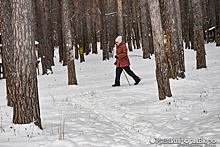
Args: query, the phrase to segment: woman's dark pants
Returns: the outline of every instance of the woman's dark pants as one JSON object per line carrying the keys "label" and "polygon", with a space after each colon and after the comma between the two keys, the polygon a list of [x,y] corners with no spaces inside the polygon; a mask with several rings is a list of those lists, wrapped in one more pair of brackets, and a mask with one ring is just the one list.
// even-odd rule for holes
{"label": "woman's dark pants", "polygon": [[120,85],[120,77],[123,70],[124,69],[129,76],[131,76],[134,80],[136,82],[140,80],[140,78],[134,74],[134,72],[129,68],[131,67],[127,66],[125,67],[116,67],[116,74],[115,83],[116,85]]}

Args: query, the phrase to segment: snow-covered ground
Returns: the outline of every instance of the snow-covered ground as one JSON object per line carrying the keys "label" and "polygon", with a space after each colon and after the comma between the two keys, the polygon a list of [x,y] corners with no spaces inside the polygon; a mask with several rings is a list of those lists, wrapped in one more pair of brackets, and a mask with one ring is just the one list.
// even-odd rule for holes
{"label": "snow-covered ground", "polygon": [[[115,69],[113,57],[107,61],[102,61],[102,54],[100,50],[98,55],[93,54],[86,56],[86,63],[80,63],[76,60],[76,66],[78,86],[67,86],[67,67],[63,67],[58,61],[57,49],[55,58],[56,66],[53,68],[54,74],[48,75],[38,75],[39,89],[39,94],[43,131],[32,124],[26,125],[15,125],[11,123],[12,117],[12,108],[6,107],[6,99],[5,80],[0,80],[0,147],[40,147],[105,147],[109,146],[126,147],[152,147],[156,146],[161,147],[173,147],[180,146],[180,143],[209,143],[217,147],[220,146],[220,61],[220,47],[215,47],[215,44],[206,44],[207,62],[207,68],[198,70],[196,68],[195,52],[192,50],[185,50],[186,78],[177,80],[170,80],[171,84],[171,88],[173,96],[162,101],[158,99],[157,85],[155,75],[155,59],[147,60],[142,59],[142,53],[140,49],[128,53],[131,61],[131,69],[143,79],[139,85],[133,85],[134,81],[129,76],[130,86],[122,72],[121,79],[121,87],[114,87],[110,86],[114,83]],[[59,130],[64,123],[64,139],[59,140],[60,136]],[[200,144],[202,147],[206,144]]]}

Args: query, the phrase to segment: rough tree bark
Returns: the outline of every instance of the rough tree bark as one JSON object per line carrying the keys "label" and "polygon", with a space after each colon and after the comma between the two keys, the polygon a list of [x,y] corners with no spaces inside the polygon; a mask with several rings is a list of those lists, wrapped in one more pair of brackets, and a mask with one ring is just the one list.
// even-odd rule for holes
{"label": "rough tree bark", "polygon": [[117,19],[118,23],[118,26],[117,24],[118,28],[118,35],[123,36],[124,39],[123,29],[124,31],[123,19],[122,4],[122,0],[117,0],[117,4],[118,16],[118,21]]}
{"label": "rough tree bark", "polygon": [[36,68],[36,63],[35,44],[33,32],[33,20],[32,1],[18,0],[11,0],[12,8],[12,29],[14,40],[13,38],[14,58],[14,62],[15,68],[13,72],[14,76],[14,82],[15,88],[14,95],[15,99],[13,107],[13,123],[18,124],[28,124],[32,122],[42,129],[40,114],[39,100],[38,91],[37,77]]}
{"label": "rough tree bark", "polygon": [[97,30],[97,14],[98,16],[97,11],[97,9],[96,0],[91,1],[93,2],[92,5],[93,5],[92,10],[92,17],[91,15],[92,19],[91,21],[92,25],[91,23],[92,35],[92,53],[94,54],[98,54],[97,45],[98,40],[97,39],[97,32],[96,34]]}
{"label": "rough tree bark", "polygon": [[75,61],[75,53],[73,48],[71,27],[70,18],[69,0],[63,0],[61,1],[62,7],[62,18],[63,34],[65,42],[64,42],[67,52],[67,58],[68,76],[68,85],[77,85],[77,81],[76,77],[75,66],[74,59]]}
{"label": "rough tree bark", "polygon": [[124,0],[124,8],[123,6],[124,10],[123,8],[124,16],[123,14],[124,22],[125,36],[124,40],[125,39],[128,44],[128,48],[130,52],[131,51],[133,50],[132,47],[131,32],[132,34],[132,20],[131,5],[132,5],[130,0]]}
{"label": "rough tree bark", "polygon": [[1,0],[1,11],[0,9],[1,17],[1,24],[2,44],[2,55],[4,63],[4,68],[6,80],[6,86],[7,94],[6,98],[7,100],[7,104],[9,107],[13,107],[14,99],[14,87],[13,74],[14,65],[13,61],[14,51],[12,45],[13,45],[12,42],[13,39],[11,21],[12,15],[12,11],[10,1]]}
{"label": "rough tree bark", "polygon": [[106,26],[107,28],[106,19],[106,1],[100,0],[99,1],[101,13],[101,41],[103,52],[103,60],[107,60],[108,59],[109,61],[109,54],[108,47],[107,43],[108,45],[107,34],[107,30]]}
{"label": "rough tree bark", "polygon": [[192,0],[193,9],[194,15],[194,36],[196,55],[196,59],[197,65],[196,67],[197,69],[206,68],[206,55],[204,41],[203,23],[203,19],[202,6],[202,0]]}
{"label": "rough tree bark", "polygon": [[216,36],[215,34],[216,38],[215,41],[216,39],[216,46],[220,46],[220,1],[219,0],[215,0],[215,4],[216,6],[215,10],[216,16],[216,32],[215,30]]}
{"label": "rough tree bark", "polygon": [[[116,5],[115,0],[108,0],[107,3],[108,8],[106,12],[107,29],[107,36],[108,44],[108,48],[110,55],[110,57],[113,57],[113,49],[115,46],[115,38],[116,38],[118,33],[117,30],[118,30],[116,26],[117,26],[117,21],[118,17],[116,11],[117,13],[117,9]],[[122,29],[123,34],[122,35],[124,36],[125,32],[125,28],[124,25]],[[124,37],[123,37],[123,40],[126,41]],[[123,19],[122,19],[123,21],[125,20]]]}
{"label": "rough tree bark", "polygon": [[[64,58],[65,58],[63,45],[64,43],[63,42],[62,27],[62,15],[60,12],[57,17],[58,25],[58,32],[57,30],[58,34],[58,39],[59,53],[59,62],[63,62],[62,61],[64,62]],[[59,5],[58,6],[59,10],[57,11],[61,12],[61,7],[62,9],[61,5],[61,1],[59,1]]]}
{"label": "rough tree bark", "polygon": [[190,47],[188,48],[193,49],[194,49],[194,30],[193,29],[194,25],[193,27],[194,22],[194,18],[192,14],[193,14],[192,0],[188,0],[188,11],[189,9],[188,20],[189,22],[188,23],[189,27],[188,25],[189,29],[188,27],[189,31],[188,29],[189,33],[189,35]]}
{"label": "rough tree bark", "polygon": [[177,18],[177,24],[178,40],[179,38],[178,43],[179,41],[178,45],[178,49],[179,63],[178,72],[177,76],[181,78],[185,78],[185,64],[184,55],[183,40],[182,27],[181,16],[180,1],[181,0],[174,0],[175,10]]}
{"label": "rough tree bark", "polygon": [[150,54],[150,45],[149,41],[150,42],[149,36],[150,32],[149,34],[148,23],[149,21],[147,15],[147,11],[148,7],[147,2],[146,0],[142,0],[140,1],[141,7],[141,23],[142,27],[141,25],[142,30],[141,32],[142,36],[141,34],[142,38],[142,42],[143,58],[146,59],[148,58],[151,59]]}
{"label": "rough tree bark", "polygon": [[184,64],[184,53],[182,41],[182,32],[180,16],[179,0],[161,0],[161,9],[163,21],[163,26],[167,40],[165,44],[165,48],[168,61],[169,68],[170,78],[176,79],[179,77],[185,78],[184,72],[185,71]]}
{"label": "rough tree bark", "polygon": [[187,48],[185,49],[190,48],[190,41],[189,34],[190,36],[189,31],[189,11],[188,6],[189,8],[188,1],[189,0],[181,0],[181,7],[182,11],[181,12],[183,20],[182,18],[182,23],[183,29],[182,27],[183,31],[183,39],[185,43],[185,48]]}
{"label": "rough tree bark", "polygon": [[76,23],[75,21],[76,27],[76,40],[75,38],[76,43],[75,47],[77,51],[75,52],[79,52],[80,56],[80,62],[85,62],[84,52],[83,43],[83,29],[82,27],[83,25],[81,20],[83,17],[80,10],[81,10],[82,5],[82,1],[78,0],[76,0],[75,3],[75,19]]}
{"label": "rough tree bark", "polygon": [[50,58],[51,56],[50,54],[51,52],[48,47],[49,46],[48,43],[49,38],[48,37],[48,26],[49,28],[48,19],[48,15],[46,11],[47,11],[46,6],[47,1],[41,0],[36,0],[36,6],[38,9],[37,21],[38,19],[39,21],[39,29],[38,27],[39,42],[38,55],[41,59],[42,67],[42,73],[43,75],[47,74],[51,74],[49,73],[52,72],[51,62]]}
{"label": "rough tree bark", "polygon": [[82,24],[83,38],[83,47],[85,55],[88,55],[90,52],[89,44],[88,31],[88,23],[87,25],[88,21],[87,22],[88,18],[88,9],[87,11],[88,5],[87,6],[88,1],[87,3],[88,0],[83,0],[82,2],[81,0],[82,7],[80,8],[82,17],[81,22],[82,20]]}
{"label": "rough tree bark", "polygon": [[133,44],[134,48],[140,49],[140,37],[139,32],[140,34],[139,29],[138,14],[138,10],[137,10],[139,5],[139,1],[135,0],[132,0],[132,16],[133,20],[132,23],[133,29],[132,27],[133,33]]}
{"label": "rough tree bark", "polygon": [[148,0],[149,7],[151,20],[152,24],[153,39],[154,45],[155,56],[156,66],[156,77],[158,86],[159,98],[160,100],[164,100],[166,97],[166,96],[170,97],[172,96],[170,86],[168,69],[168,65],[167,60],[164,49],[163,34],[162,26],[161,21],[161,17],[159,4],[159,0]]}

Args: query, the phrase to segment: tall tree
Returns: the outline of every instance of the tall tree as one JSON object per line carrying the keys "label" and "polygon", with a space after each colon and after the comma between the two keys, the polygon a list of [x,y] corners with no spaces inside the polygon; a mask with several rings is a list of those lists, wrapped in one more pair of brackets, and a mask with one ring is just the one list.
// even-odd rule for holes
{"label": "tall tree", "polygon": [[165,48],[168,61],[169,68],[170,78],[177,79],[177,77],[181,77],[183,78],[185,77],[184,72],[185,72],[184,59],[184,53],[182,41],[182,32],[180,14],[179,0],[161,0],[161,9],[163,21],[164,35],[166,36],[167,40],[165,44]]}
{"label": "tall tree", "polygon": [[188,49],[186,48],[190,49],[194,49],[194,38],[193,23],[194,23],[192,7],[192,0],[180,0],[181,13],[183,20],[182,18],[183,34],[183,39],[185,42],[185,48]]}
{"label": "tall tree", "polygon": [[[72,37],[74,44],[72,44],[76,46],[74,46],[75,58],[76,59],[78,60],[79,58],[79,47],[77,43],[77,39],[79,38],[76,38],[80,35],[77,34],[77,27],[76,29],[77,23],[78,20],[75,18],[78,18],[78,15],[76,15],[77,13],[75,12],[77,12],[76,8],[77,2],[75,1],[70,1],[70,9],[71,13],[70,14],[70,18],[72,31],[72,35],[73,39]],[[82,62],[82,58],[80,56],[80,62]],[[84,59],[84,54],[82,54],[83,56]],[[78,12],[79,14],[79,11]]]}
{"label": "tall tree", "polygon": [[[54,43],[53,36],[53,27],[52,12],[52,3],[54,3],[54,1],[52,0],[47,0],[46,4],[45,2],[46,11],[45,9],[46,15],[45,13],[47,20],[47,42],[48,58],[48,63],[50,67],[55,65],[53,57],[54,57],[54,46],[53,41]],[[52,69],[51,70],[52,72]]]}
{"label": "tall tree", "polygon": [[98,16],[97,11],[97,7],[96,0],[93,0],[92,3],[92,14],[91,18],[92,17],[91,21],[91,25],[92,33],[91,31],[92,39],[92,53],[96,54],[98,53],[97,46],[97,41],[98,43],[97,36],[97,32],[96,34],[97,30],[97,18],[98,18],[97,14]]}
{"label": "tall tree", "polygon": [[178,39],[179,39],[178,42],[178,47],[179,49],[177,51],[179,58],[179,65],[177,69],[178,71],[177,76],[181,78],[185,78],[185,64],[184,55],[183,40],[182,28],[182,24],[181,13],[180,0],[174,0],[175,10],[174,10],[176,14],[177,21],[177,25]]}
{"label": "tall tree", "polygon": [[124,23],[125,36],[124,38],[127,43],[128,43],[128,47],[129,51],[132,51],[133,50],[132,45],[132,39],[131,41],[132,37],[131,38],[132,34],[131,36],[132,32],[132,16],[131,18],[132,14],[132,5],[131,0],[124,0],[123,13],[124,13],[123,17]]}
{"label": "tall tree", "polygon": [[32,1],[15,0],[11,0],[12,10],[12,24],[13,40],[14,58],[14,62],[15,68],[13,72],[14,74],[14,84],[15,86],[13,112],[13,123],[18,124],[27,124],[32,122],[42,129],[40,114],[39,100],[38,91],[37,77],[36,68],[36,63],[35,44],[33,32],[33,18]]}
{"label": "tall tree", "polygon": [[207,42],[214,42],[215,40],[215,34],[216,20],[216,16],[215,9],[217,4],[218,6],[218,3],[215,3],[215,0],[209,0],[207,1],[208,7],[208,17],[207,15],[208,21],[208,31],[207,29],[208,33],[208,38]]}
{"label": "tall tree", "polygon": [[148,16],[147,12],[148,8],[147,2],[146,0],[142,0],[140,1],[141,5],[141,26],[142,32],[141,30],[142,42],[143,58],[145,59],[149,58],[150,60],[150,41],[149,36],[150,32],[149,34],[148,24],[149,20],[148,21]]}
{"label": "tall tree", "polygon": [[188,27],[189,31],[188,29],[189,33],[189,37],[190,47],[188,48],[193,49],[194,49],[194,29],[193,31],[194,25],[194,18],[193,14],[192,16],[193,12],[192,0],[188,0],[188,11],[189,9],[188,14],[188,19],[186,20],[190,21],[188,23],[189,26]]}
{"label": "tall tree", "polygon": [[80,62],[85,62],[84,52],[83,43],[83,30],[82,26],[83,26],[81,19],[83,19],[83,17],[82,10],[80,8],[84,7],[82,5],[82,1],[78,0],[75,0],[75,19],[76,23],[75,21],[76,27],[75,25],[76,29],[76,34],[75,32],[76,36],[75,35],[76,39],[75,37],[76,45],[75,43],[76,53],[77,51],[80,55]]}
{"label": "tall tree", "polygon": [[209,0],[203,0],[203,21],[204,19],[203,23],[204,35],[204,40],[207,41],[208,35],[208,14],[207,16],[208,12],[207,14],[208,10],[208,8],[207,1]]}
{"label": "tall tree", "polygon": [[197,66],[195,67],[198,69],[202,68],[206,68],[206,55],[204,41],[203,23],[203,19],[202,6],[202,0],[192,0],[193,9],[194,19],[194,36],[196,55]]}
{"label": "tall tree", "polygon": [[41,35],[37,38],[39,38],[39,43],[38,56],[41,57],[42,69],[42,73],[43,75],[48,74],[51,72],[52,72],[51,56],[51,49],[49,45],[48,46],[49,41],[48,32],[49,25],[48,18],[49,20],[49,15],[47,6],[48,0],[36,0],[36,6],[38,9],[38,14],[36,20],[39,20],[38,31],[38,35]]}
{"label": "tall tree", "polygon": [[64,45],[63,41],[64,41],[62,33],[62,13],[59,12],[63,11],[60,9],[62,8],[61,5],[61,1],[59,0],[58,3],[58,9],[59,7],[58,12],[57,18],[58,26],[58,31],[57,29],[58,35],[58,39],[59,53],[59,62],[62,62],[63,60],[63,63],[67,60],[63,58],[67,57],[64,55],[64,50],[63,43]]}
{"label": "tall tree", "polygon": [[183,39],[185,43],[185,48],[190,48],[190,40],[189,35],[190,37],[189,28],[189,8],[188,1],[190,0],[180,0],[181,14],[182,20],[182,24],[183,28],[182,29],[183,35]]}
{"label": "tall tree", "polygon": [[160,100],[164,100],[166,97],[166,96],[170,97],[172,96],[171,92],[169,79],[169,75],[168,70],[169,72],[167,60],[164,49],[163,34],[162,26],[161,21],[161,17],[159,4],[159,0],[148,0],[149,8],[150,12],[150,16],[152,24],[152,28],[154,45],[155,56],[156,66],[156,77],[158,86],[159,98]]}
{"label": "tall tree", "polygon": [[88,35],[89,35],[88,26],[88,12],[87,8],[90,9],[88,6],[88,0],[85,0],[81,1],[82,6],[80,10],[81,10],[82,18],[81,20],[82,22],[83,39],[83,48],[86,55],[88,55],[90,53],[89,40],[90,39]]}
{"label": "tall tree", "polygon": [[99,6],[101,13],[101,33],[100,38],[102,46],[103,54],[103,60],[105,60],[109,59],[109,54],[108,45],[107,34],[107,30],[106,15],[106,7],[107,1],[99,0]]}
{"label": "tall tree", "polygon": [[123,15],[122,8],[123,8],[122,4],[122,0],[117,0],[117,8],[118,12],[117,10],[118,14],[118,35],[123,36],[124,39],[123,29],[124,31],[123,19]]}
{"label": "tall tree", "polygon": [[68,76],[68,85],[77,85],[77,82],[75,69],[75,65],[74,61],[75,57],[75,50],[73,48],[71,27],[70,18],[69,0],[62,0],[62,18],[63,34],[65,42],[66,43],[64,43],[67,50],[67,58]]}
{"label": "tall tree", "polygon": [[220,1],[219,0],[215,0],[215,4],[216,8],[215,7],[216,19],[216,32],[215,30],[216,36],[215,34],[216,38],[216,40],[215,38],[216,42],[216,46],[220,46],[220,12],[219,14],[220,10]]}
{"label": "tall tree", "polygon": [[[107,4],[108,8],[106,11],[106,18],[107,28],[106,26],[107,30],[107,35],[108,47],[107,45],[109,53],[111,53],[112,54],[114,46],[115,46],[115,39],[118,33],[117,30],[117,18],[118,20],[117,13],[116,14],[117,10],[117,9],[116,5],[115,0],[107,0]],[[123,33],[122,36],[125,34],[124,31],[125,33],[124,29],[124,25],[121,29],[121,33]],[[123,17],[122,19],[122,26],[123,24]],[[126,41],[125,39],[124,41]]]}
{"label": "tall tree", "polygon": [[12,45],[12,40],[13,40],[11,20],[12,16],[12,11],[10,1],[1,0],[0,3],[1,1],[0,9],[1,7],[0,15],[1,13],[1,26],[2,44],[2,55],[4,63],[4,71],[5,71],[7,95],[6,97],[8,106],[13,107],[14,99],[14,84],[13,73],[14,65],[13,61],[14,51]]}
{"label": "tall tree", "polygon": [[138,13],[139,1],[135,0],[132,0],[132,19],[133,17],[132,25],[133,29],[132,27],[133,33],[133,42],[134,48],[135,48],[139,49],[140,47],[140,39],[139,24]]}

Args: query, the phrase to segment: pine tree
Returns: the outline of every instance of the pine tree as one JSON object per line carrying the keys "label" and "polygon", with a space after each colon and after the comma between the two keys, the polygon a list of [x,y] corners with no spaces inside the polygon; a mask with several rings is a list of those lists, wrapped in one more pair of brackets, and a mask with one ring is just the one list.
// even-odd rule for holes
{"label": "pine tree", "polygon": [[70,13],[69,4],[69,0],[62,0],[62,18],[63,34],[65,42],[65,47],[67,51],[67,58],[68,76],[68,85],[73,85],[73,84],[77,85],[77,81],[76,77],[75,66],[74,59],[75,61],[75,53],[73,47],[74,46],[72,42],[73,39],[72,38],[71,26],[70,19]]}
{"label": "pine tree", "polygon": [[33,122],[40,128],[42,129],[40,114],[39,98],[38,93],[37,75],[36,70],[36,63],[35,44],[33,32],[33,20],[32,1],[11,0],[12,10],[12,21],[13,43],[12,41],[14,52],[14,67],[13,71],[14,77],[14,83],[15,87],[14,92],[13,117],[13,123],[18,124],[27,124]]}
{"label": "pine tree", "polygon": [[204,41],[203,23],[203,19],[202,6],[202,0],[192,0],[194,16],[194,36],[196,55],[196,61],[197,65],[196,68],[198,69],[202,68],[206,68],[206,57]]}
{"label": "pine tree", "polygon": [[161,21],[161,17],[159,4],[159,0],[148,0],[149,7],[151,20],[152,24],[153,39],[154,45],[155,56],[156,64],[156,75],[158,87],[159,97],[160,100],[162,100],[166,98],[166,96],[170,97],[172,96],[171,92],[169,79],[169,75],[168,70],[169,72],[167,60],[164,49],[163,34],[162,26]]}

